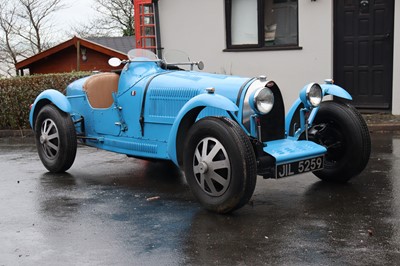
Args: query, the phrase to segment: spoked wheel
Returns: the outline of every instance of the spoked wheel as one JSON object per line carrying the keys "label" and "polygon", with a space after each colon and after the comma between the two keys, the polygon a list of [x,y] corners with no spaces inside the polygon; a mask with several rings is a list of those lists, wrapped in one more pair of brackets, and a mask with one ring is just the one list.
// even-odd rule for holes
{"label": "spoked wheel", "polygon": [[328,101],[330,102],[323,102],[314,121],[314,125],[309,131],[309,136],[311,140],[326,147],[328,151],[325,157],[325,162],[324,169],[319,171],[313,172],[316,176],[325,181],[341,182],[346,182],[360,173],[366,166],[369,160],[371,148],[371,142],[368,128],[361,114],[351,105],[340,102]]}
{"label": "spoked wheel", "polygon": [[39,140],[41,145],[42,150],[46,157],[50,159],[54,159],[58,154],[60,147],[60,141],[59,136],[58,129],[55,123],[50,119],[46,119],[42,124],[41,127],[41,131]]}
{"label": "spoked wheel", "polygon": [[194,195],[206,209],[220,213],[228,213],[241,207],[247,203],[253,194],[256,182],[256,162],[254,152],[250,142],[248,138],[237,124],[227,118],[217,117],[208,117],[198,121],[190,130],[187,137],[184,152],[184,169],[187,181]]}
{"label": "spoked wheel", "polygon": [[40,111],[37,117],[35,125],[35,140],[39,156],[44,166],[51,172],[57,173],[67,171],[72,165],[76,155],[77,143],[74,125],[69,115],[61,111],[52,105],[45,105]]}
{"label": "spoked wheel", "polygon": [[209,195],[215,197],[221,196],[227,189],[229,185],[231,177],[231,166],[229,157],[224,146],[216,138],[205,138],[196,146],[193,162],[193,170],[196,181],[202,190]]}

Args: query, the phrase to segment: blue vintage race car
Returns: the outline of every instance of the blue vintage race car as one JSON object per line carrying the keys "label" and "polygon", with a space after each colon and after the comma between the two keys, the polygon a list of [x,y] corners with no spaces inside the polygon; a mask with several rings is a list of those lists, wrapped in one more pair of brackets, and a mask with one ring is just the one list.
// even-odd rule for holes
{"label": "blue vintage race car", "polygon": [[[360,113],[348,103],[352,96],[328,79],[324,84],[311,83],[305,86],[286,116],[282,95],[276,83],[263,76],[252,78],[212,74],[193,71],[193,66],[203,67],[202,62],[186,62],[170,63],[145,50],[135,49],[128,53],[128,60],[110,59],[110,64],[114,66],[124,64],[122,71],[96,74],[77,80],[68,86],[65,95],[55,90],[46,90],[39,95],[32,106],[29,119],[35,134],[36,144],[41,161],[48,170],[55,173],[68,170],[74,162],[78,141],[86,145],[135,157],[165,160],[171,160],[184,171],[188,183],[194,195],[206,209],[220,213],[231,212],[243,206],[250,200],[255,188],[257,174],[267,178],[282,178],[311,171],[322,180],[337,182],[345,182],[357,175],[364,169],[369,159],[371,146],[368,128]],[[186,64],[192,70],[182,70]]]}

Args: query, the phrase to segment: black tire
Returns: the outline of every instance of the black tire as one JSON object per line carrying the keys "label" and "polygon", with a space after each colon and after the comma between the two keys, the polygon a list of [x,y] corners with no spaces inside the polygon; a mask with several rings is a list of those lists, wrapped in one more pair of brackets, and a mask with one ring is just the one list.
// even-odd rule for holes
{"label": "black tire", "polygon": [[325,156],[325,165],[323,170],[315,171],[314,174],[322,180],[326,181],[343,183],[356,176],[364,170],[369,160],[371,149],[371,142],[368,128],[361,114],[351,105],[343,102],[330,101],[322,103],[314,121],[314,125],[309,131],[309,136],[311,140],[326,147],[329,150]]}
{"label": "black tire", "polygon": [[[256,183],[256,158],[250,141],[238,124],[227,118],[221,117],[206,117],[195,123],[190,129],[185,142],[183,154],[183,165],[187,181],[194,195],[204,207],[208,210],[219,213],[228,213],[240,208],[244,205],[248,203],[254,191]],[[218,161],[218,165],[212,165]]]}
{"label": "black tire", "polygon": [[77,147],[77,142],[75,128],[69,114],[61,111],[53,105],[45,105],[40,111],[35,122],[34,133],[35,131],[35,140],[39,156],[43,164],[50,172],[57,173],[64,172],[71,167],[75,159]]}

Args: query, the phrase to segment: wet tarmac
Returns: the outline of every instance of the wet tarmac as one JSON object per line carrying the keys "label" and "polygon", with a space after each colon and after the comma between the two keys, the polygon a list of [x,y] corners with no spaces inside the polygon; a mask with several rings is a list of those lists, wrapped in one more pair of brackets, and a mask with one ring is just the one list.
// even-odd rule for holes
{"label": "wet tarmac", "polygon": [[218,265],[395,265],[400,263],[400,135],[374,133],[372,157],[367,169],[358,177],[345,185],[334,185],[321,182],[310,173],[281,180],[264,180],[259,177],[255,193],[250,204],[230,215],[218,215],[204,211],[194,199],[180,171],[168,163],[143,161],[86,147],[79,147],[76,161],[68,173],[57,175],[47,173],[38,158],[34,144],[30,138],[0,138],[0,265]]}

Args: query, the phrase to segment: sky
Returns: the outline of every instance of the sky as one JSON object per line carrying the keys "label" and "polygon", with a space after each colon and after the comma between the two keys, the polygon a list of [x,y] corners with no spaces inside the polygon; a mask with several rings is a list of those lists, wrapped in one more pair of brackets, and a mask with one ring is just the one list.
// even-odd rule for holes
{"label": "sky", "polygon": [[89,21],[90,18],[96,15],[95,11],[92,7],[95,0],[64,0],[64,2],[68,7],[55,13],[54,14],[51,19],[51,23],[54,25],[55,33],[57,33],[58,37],[63,39],[68,38],[64,32],[69,31],[72,27]]}
{"label": "sky", "polygon": [[[64,4],[67,5],[67,8],[60,10],[56,12],[49,18],[49,22],[52,26],[51,31],[48,33],[52,36],[51,44],[55,45],[56,44],[66,41],[71,38],[72,30],[70,29],[74,26],[77,26],[90,20],[90,18],[96,15],[96,11],[92,7],[94,4],[94,0],[63,0]],[[2,62],[0,62],[0,78],[3,73],[2,69],[3,67]]]}

